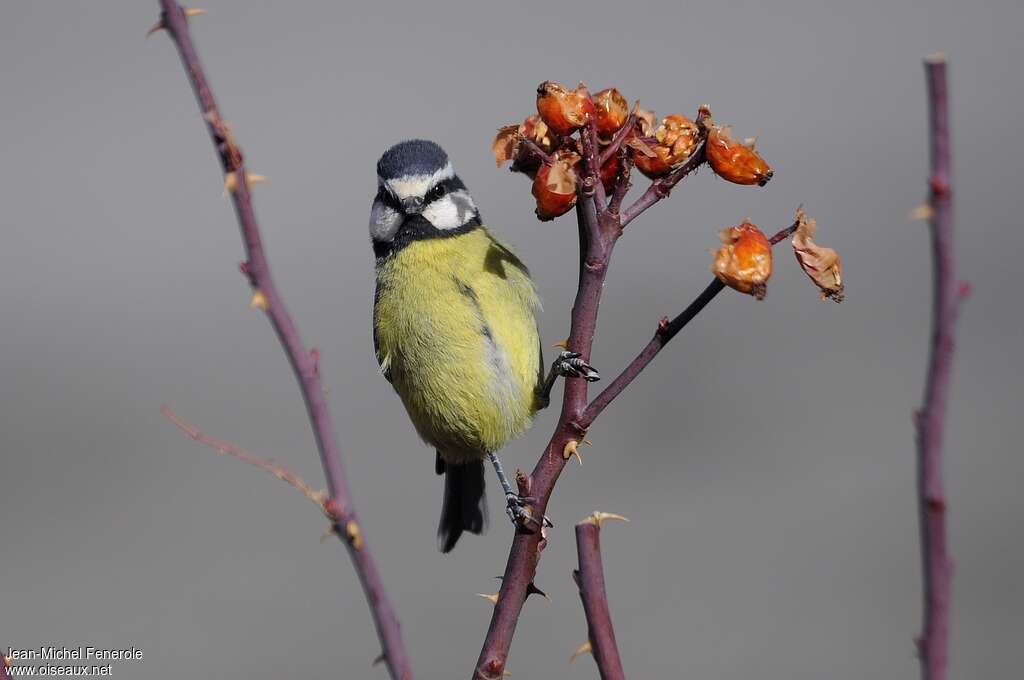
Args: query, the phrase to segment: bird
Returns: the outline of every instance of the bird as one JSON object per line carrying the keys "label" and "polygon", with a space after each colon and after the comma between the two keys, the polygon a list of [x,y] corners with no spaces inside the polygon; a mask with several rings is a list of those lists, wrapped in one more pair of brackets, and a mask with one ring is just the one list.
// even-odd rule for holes
{"label": "bird", "polygon": [[482,534],[487,524],[484,460],[490,459],[506,497],[507,514],[518,527],[537,522],[525,507],[528,502],[512,490],[496,452],[529,427],[535,414],[549,404],[551,388],[558,376],[598,380],[600,374],[577,353],[563,350],[546,373],[538,324],[539,298],[528,268],[519,257],[484,226],[478,208],[443,148],[433,141],[414,139],[397,143],[385,151],[377,163],[377,190],[370,213],[369,230],[375,261],[376,284],[373,309],[373,343],[379,370],[398,394],[419,437],[435,450],[435,473],[444,476],[444,495],[437,533],[438,547],[443,554],[451,551],[464,532]]}

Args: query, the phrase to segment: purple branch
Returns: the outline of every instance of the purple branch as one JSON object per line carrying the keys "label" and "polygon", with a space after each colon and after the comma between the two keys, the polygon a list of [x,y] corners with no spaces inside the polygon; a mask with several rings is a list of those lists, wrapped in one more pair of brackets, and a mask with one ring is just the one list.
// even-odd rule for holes
{"label": "purple branch", "polygon": [[610,142],[602,151],[599,158],[601,168],[614,154],[618,152],[622,144],[633,129],[636,123],[636,116],[631,114],[622,128],[617,131]]}
{"label": "purple branch", "polygon": [[933,266],[933,297],[932,330],[923,405],[917,415],[917,483],[923,580],[923,623],[918,645],[923,680],[945,680],[947,672],[950,586],[952,563],[947,550],[946,521],[946,504],[942,478],[942,454],[943,434],[952,368],[955,324],[961,299],[960,287],[955,278],[953,259],[953,230],[948,99],[945,58],[941,55],[928,58],[925,64],[928,89],[931,168],[929,206]]}
{"label": "purple branch", "polygon": [[[587,407],[579,418],[578,423],[585,431],[605,409],[646,367],[663,348],[701,311],[727,286],[716,277],[691,304],[672,320],[664,319],[659,325],[654,336],[638,355]],[[774,246],[789,236],[796,230],[798,223],[794,224],[781,230],[768,240]]]}
{"label": "purple branch", "polygon": [[588,638],[591,652],[597,665],[602,680],[624,680],[624,673],[615,638],[606,592],[600,545],[600,531],[603,520],[611,517],[622,518],[595,512],[591,517],[577,524],[575,530],[579,564],[579,569],[572,574],[578,586],[588,626]]}
{"label": "purple branch", "polygon": [[281,343],[299,383],[319,451],[330,495],[329,504],[337,535],[343,539],[365,593],[383,649],[383,655],[391,676],[396,680],[411,680],[413,676],[401,636],[399,623],[381,582],[376,565],[358,523],[315,359],[302,342],[297,326],[287,311],[274,283],[264,251],[251,199],[243,157],[219,111],[192,42],[184,12],[173,0],[159,0],[162,8],[161,25],[167,30],[178,49],[227,180],[234,178],[230,192],[240,227],[247,259],[242,268],[255,292],[254,303],[264,310]]}
{"label": "purple branch", "polygon": [[641,197],[624,211],[622,212],[621,225],[624,228],[639,215],[662,199],[668,197],[673,187],[689,174],[698,168],[705,160],[705,141],[702,140],[689,158],[678,168],[668,175],[653,182]]}

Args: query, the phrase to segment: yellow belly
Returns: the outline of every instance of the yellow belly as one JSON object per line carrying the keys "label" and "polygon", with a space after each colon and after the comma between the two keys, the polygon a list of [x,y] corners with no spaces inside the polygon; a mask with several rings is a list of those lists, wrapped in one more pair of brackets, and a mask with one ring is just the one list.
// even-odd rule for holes
{"label": "yellow belly", "polygon": [[461,235],[414,241],[378,265],[374,328],[380,363],[402,400],[420,436],[450,462],[474,460],[502,446],[529,426],[536,407],[534,392],[540,376],[542,358],[535,316],[538,301],[527,270],[520,260],[482,228]]}

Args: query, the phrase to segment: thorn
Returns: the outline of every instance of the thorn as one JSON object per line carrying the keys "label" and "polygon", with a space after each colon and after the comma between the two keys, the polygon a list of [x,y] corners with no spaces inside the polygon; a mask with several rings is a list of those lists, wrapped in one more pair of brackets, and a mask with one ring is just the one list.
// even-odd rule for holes
{"label": "thorn", "polygon": [[315,347],[310,350],[310,356],[313,363],[314,374],[319,376],[319,370],[320,352],[318,348]]}
{"label": "thorn", "polygon": [[478,596],[489,601],[496,606],[498,601],[499,593],[489,594],[491,595],[481,593],[477,593]]}
{"label": "thorn", "polygon": [[609,513],[598,511],[596,511],[591,515],[579,523],[589,523],[595,525],[600,529],[605,521],[610,520],[620,520],[628,523],[630,520],[623,516],[613,513]]}
{"label": "thorn", "polygon": [[250,264],[246,261],[241,261],[238,266],[240,272],[244,275],[249,276],[250,272]]}
{"label": "thorn", "polygon": [[569,662],[572,663],[580,656],[587,653],[592,653],[592,644],[588,641],[582,645],[574,652],[570,658]]}
{"label": "thorn", "polygon": [[511,672],[507,670],[503,670],[502,673],[502,677],[512,677],[512,676]]}
{"label": "thorn", "polygon": [[374,667],[382,663],[386,660],[386,653],[382,651],[372,662],[371,666]]}
{"label": "thorn", "polygon": [[581,455],[578,450],[579,441],[574,440],[569,440],[566,444],[563,450],[563,458],[566,460],[575,455],[581,466],[583,463]]}
{"label": "thorn", "polygon": [[659,332],[663,332],[667,330],[670,322],[669,318],[666,316],[662,316],[659,321],[658,328]]}
{"label": "thorn", "polygon": [[[207,10],[199,8],[183,8],[183,11],[186,18],[190,18],[194,16],[198,16],[207,13]],[[161,19],[149,29],[146,35],[147,38],[154,33],[158,32],[167,28],[163,20]]]}
{"label": "thorn", "polygon": [[560,348],[568,351],[568,344],[569,340],[565,339],[552,344],[552,347],[556,348]]}
{"label": "thorn", "polygon": [[552,601],[548,594],[543,591],[536,586],[532,580],[528,585],[527,590],[527,599],[530,595],[537,594],[545,598],[548,602]]}
{"label": "thorn", "polygon": [[924,221],[931,220],[934,215],[934,211],[930,205],[922,204],[912,209],[908,214],[907,219],[909,222]]}
{"label": "thorn", "polygon": [[[230,193],[237,192],[238,186],[237,173],[233,171],[225,174],[224,187],[224,198]],[[247,185],[264,182],[270,182],[269,177],[250,173],[246,173]]]}
{"label": "thorn", "polygon": [[361,550],[363,546],[363,540],[361,534],[361,530],[358,524],[355,520],[350,520],[345,527],[346,534],[355,550]]}
{"label": "thorn", "polygon": [[264,293],[260,290],[256,288],[250,301],[249,308],[258,309],[265,311],[268,309],[268,301]]}

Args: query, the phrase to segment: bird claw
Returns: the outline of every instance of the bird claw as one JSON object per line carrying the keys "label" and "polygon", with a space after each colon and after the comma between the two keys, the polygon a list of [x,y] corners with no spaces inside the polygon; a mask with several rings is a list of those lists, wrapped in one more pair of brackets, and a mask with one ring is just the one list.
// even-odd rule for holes
{"label": "bird claw", "polygon": [[548,528],[553,527],[553,523],[545,515],[540,523],[535,519],[529,505],[537,500],[535,497],[527,496],[523,496],[512,493],[506,495],[507,504],[506,513],[512,522],[514,526],[529,530],[530,524],[543,528]]}
{"label": "bird claw", "polygon": [[554,361],[553,366],[554,370],[560,375],[564,377],[573,377],[582,378],[589,382],[594,382],[600,380],[600,376],[597,370],[581,358],[581,353],[566,350],[561,352],[558,358]]}

